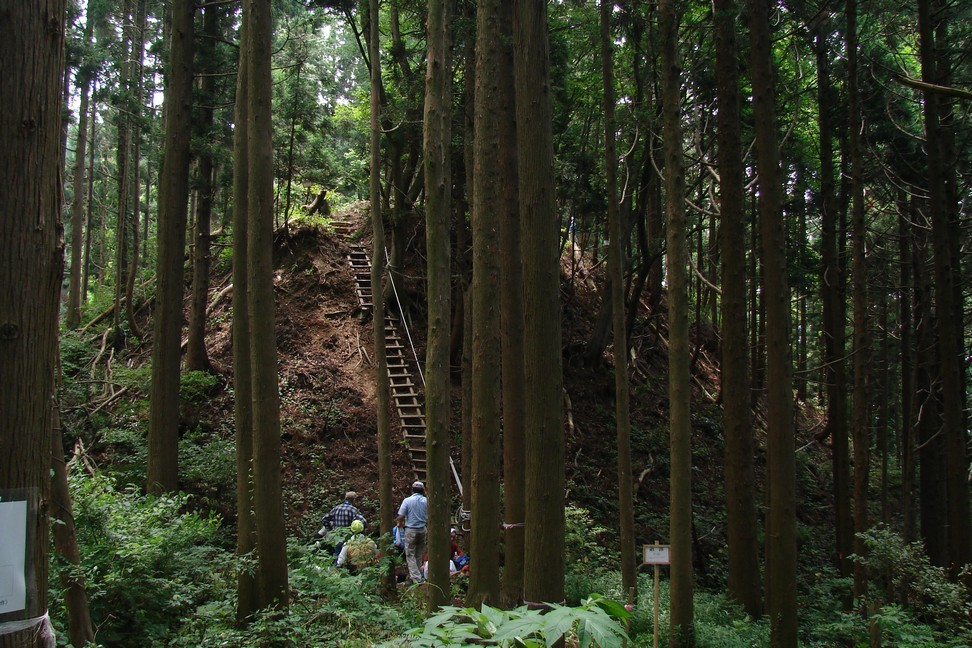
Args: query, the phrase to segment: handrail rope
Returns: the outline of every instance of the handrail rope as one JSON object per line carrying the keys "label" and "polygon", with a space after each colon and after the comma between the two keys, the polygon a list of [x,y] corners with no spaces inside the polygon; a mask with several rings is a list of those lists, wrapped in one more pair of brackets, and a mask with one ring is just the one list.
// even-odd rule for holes
{"label": "handrail rope", "polygon": [[[394,277],[394,273],[391,270],[392,266],[387,245],[383,249],[385,256],[385,271],[387,272],[394,295],[399,314],[399,320],[407,338],[414,358],[416,367],[422,383],[423,391],[426,389],[426,383],[419,359],[406,320]],[[457,471],[451,453],[449,456],[449,463],[452,475],[459,492],[460,497],[463,497],[463,487]],[[375,299],[373,286],[373,299]]]}

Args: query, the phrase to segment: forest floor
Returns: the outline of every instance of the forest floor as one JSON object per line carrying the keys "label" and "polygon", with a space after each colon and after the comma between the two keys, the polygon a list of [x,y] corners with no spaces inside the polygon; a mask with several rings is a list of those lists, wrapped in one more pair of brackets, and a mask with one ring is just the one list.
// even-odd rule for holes
{"label": "forest floor", "polygon": [[[359,492],[361,509],[369,521],[376,521],[379,511],[372,322],[360,308],[346,257],[353,242],[371,251],[367,203],[357,203],[333,217],[351,223],[354,233],[346,236],[325,225],[294,224],[278,229],[275,238],[275,291],[285,510],[288,534],[311,539],[321,515],[340,500],[347,489]],[[604,266],[565,252],[561,285],[565,389],[568,396],[566,466],[568,502],[588,509],[599,526],[616,529],[617,501],[616,435],[614,423],[614,386],[610,345],[593,367],[583,359],[600,303]],[[636,534],[637,543],[667,542],[669,501],[667,335],[663,312],[649,313],[645,304],[631,335],[631,412]],[[725,562],[724,442],[719,399],[718,339],[711,326],[693,327],[693,548],[698,578],[718,586],[725,577],[717,566]],[[231,299],[222,299],[208,314],[207,346],[210,358],[220,375],[220,383],[199,406],[182,414],[185,428],[221,436],[231,448],[233,411],[232,390]],[[418,358],[424,360],[425,316],[423,253],[410,255],[417,262],[404,270],[406,301],[412,306],[404,313]],[[829,448],[811,440],[822,424],[820,413],[803,406],[797,446],[808,460],[798,461],[803,470],[827,464]],[[235,497],[231,490],[203,481],[196,483],[184,479],[181,487],[233,525]],[[394,491],[395,501],[408,494],[413,473],[404,447],[397,418],[392,416]],[[820,493],[800,493],[801,502],[821,502],[820,507],[802,506],[799,514],[808,525],[826,524],[829,513],[823,503],[827,477],[810,474]],[[460,392],[457,374],[453,394],[454,461],[459,467]],[[765,470],[764,427],[757,415],[757,480],[762,483]],[[213,287],[226,285],[230,279],[227,264],[214,264]],[[411,241],[421,247],[425,236],[412,236]]]}

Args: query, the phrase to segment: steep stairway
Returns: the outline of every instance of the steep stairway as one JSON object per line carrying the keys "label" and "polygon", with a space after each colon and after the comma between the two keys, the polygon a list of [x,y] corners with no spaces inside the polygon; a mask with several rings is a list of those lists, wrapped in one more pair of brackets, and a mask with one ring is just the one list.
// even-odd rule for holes
{"label": "steep stairway", "polygon": [[[416,479],[425,482],[427,477],[426,444],[426,423],[423,400],[419,392],[420,386],[415,381],[405,345],[400,332],[399,319],[392,313],[386,313],[384,320],[386,355],[391,399],[398,414],[405,443]],[[360,246],[352,245],[347,261],[355,282],[355,289],[361,308],[369,313],[373,307],[370,259],[366,251]],[[344,229],[335,225],[337,233],[346,233]]]}

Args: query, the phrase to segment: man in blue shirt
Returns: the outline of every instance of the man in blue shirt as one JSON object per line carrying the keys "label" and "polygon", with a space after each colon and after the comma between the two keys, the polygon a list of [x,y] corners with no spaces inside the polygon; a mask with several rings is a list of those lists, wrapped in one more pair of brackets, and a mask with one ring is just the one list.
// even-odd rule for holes
{"label": "man in blue shirt", "polygon": [[421,481],[417,481],[412,484],[412,494],[403,500],[398,512],[399,520],[405,523],[405,555],[410,577],[413,583],[417,584],[423,582],[421,568],[424,558],[426,544],[427,524],[427,499],[424,494],[424,485]]}

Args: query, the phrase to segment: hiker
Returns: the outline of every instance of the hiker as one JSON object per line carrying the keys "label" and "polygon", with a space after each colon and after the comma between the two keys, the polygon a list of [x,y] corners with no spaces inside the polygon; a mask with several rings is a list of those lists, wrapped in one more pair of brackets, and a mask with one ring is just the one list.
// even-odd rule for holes
{"label": "hiker", "polygon": [[336,561],[337,567],[347,567],[351,574],[356,574],[359,567],[374,564],[377,559],[377,546],[375,542],[363,534],[364,524],[359,520],[355,519],[350,526],[353,535],[344,543]]}
{"label": "hiker", "polygon": [[457,528],[451,528],[451,564],[455,566],[455,569],[450,569],[450,574],[454,574],[458,572],[465,572],[469,571],[469,558],[468,554],[464,553],[457,542]]}
{"label": "hiker", "polygon": [[415,585],[423,581],[420,562],[425,553],[427,528],[427,499],[424,494],[425,488],[421,481],[415,481],[412,485],[412,494],[404,499],[398,511],[399,521],[405,525],[405,554],[410,578]]}
{"label": "hiker", "polygon": [[[354,521],[360,521],[363,529],[366,525],[366,520],[354,504],[358,496],[355,491],[347,491],[344,497],[344,501],[331,509],[322,519],[322,526],[316,535],[323,538],[331,535],[331,532],[338,528],[351,526]],[[343,542],[336,539],[332,541],[335,546],[335,554],[340,553]]]}
{"label": "hiker", "polygon": [[394,548],[399,556],[404,556],[405,546],[405,526],[404,519],[400,516],[398,516],[395,521],[395,525],[392,529],[392,544]]}

